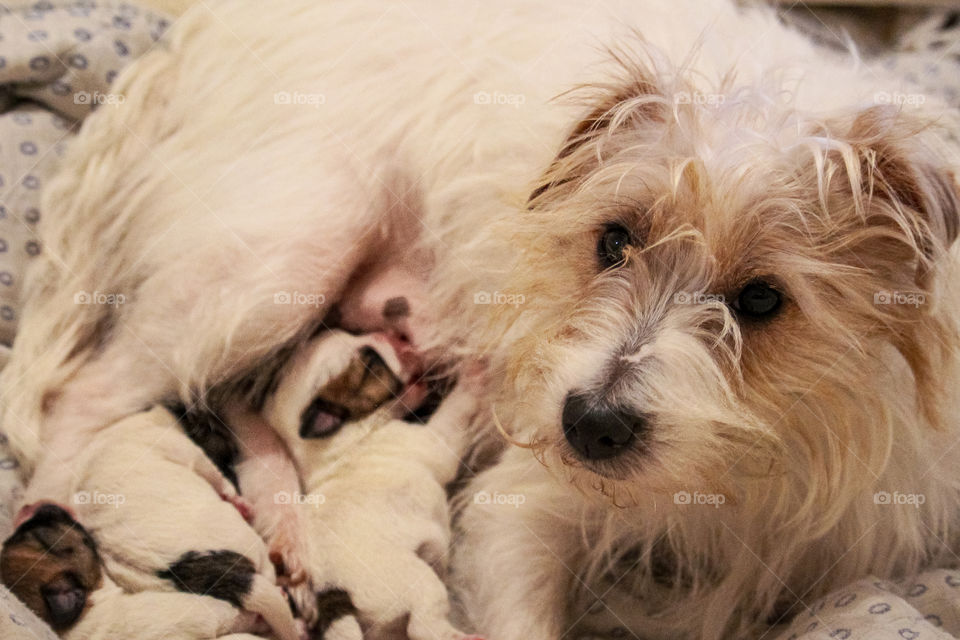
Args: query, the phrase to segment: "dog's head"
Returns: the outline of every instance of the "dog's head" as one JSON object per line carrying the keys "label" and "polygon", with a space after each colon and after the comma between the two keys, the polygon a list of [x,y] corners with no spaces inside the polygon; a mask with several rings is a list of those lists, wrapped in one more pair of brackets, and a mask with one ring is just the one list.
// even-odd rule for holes
{"label": "dog's head", "polygon": [[891,444],[890,414],[915,411],[936,424],[941,369],[955,344],[954,327],[943,307],[946,256],[958,230],[958,196],[953,177],[930,143],[932,123],[888,106],[814,117],[795,110],[774,91],[725,85],[708,95],[639,63],[623,62],[624,78],[595,89],[588,114],[573,130],[532,194],[520,224],[521,263],[510,286],[527,298],[522,308],[496,307],[524,328],[507,364],[510,421],[521,441],[528,437],[548,466],[566,470],[581,488],[635,496],[692,485],[721,487],[737,476],[774,473],[795,465],[813,473],[869,475],[861,465],[841,465],[843,457],[858,456],[865,465],[881,465]]}
{"label": "dog's head", "polygon": [[282,372],[275,391],[265,404],[265,416],[278,430],[296,432],[302,438],[325,438],[335,435],[345,423],[361,419],[385,405],[389,405],[399,416],[416,409],[418,396],[408,389],[418,371],[418,360],[405,345],[383,333],[355,335],[339,330],[331,330],[320,334],[296,352]]}
{"label": "dog's head", "polygon": [[22,520],[12,535],[4,542],[0,558],[0,578],[28,607],[58,631],[66,630],[79,619],[88,605],[88,594],[100,586],[102,575],[100,557],[93,539],[65,508],[49,503],[41,503],[24,508],[18,520]]}

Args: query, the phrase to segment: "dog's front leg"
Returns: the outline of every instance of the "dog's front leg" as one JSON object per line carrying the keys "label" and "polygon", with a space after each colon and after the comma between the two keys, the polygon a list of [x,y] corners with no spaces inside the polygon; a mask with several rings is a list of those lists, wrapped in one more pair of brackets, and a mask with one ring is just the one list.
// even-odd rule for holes
{"label": "dog's front leg", "polygon": [[566,607],[571,588],[577,580],[578,562],[585,554],[573,545],[579,538],[575,530],[577,501],[569,490],[563,493],[550,492],[557,482],[541,467],[531,470],[530,451],[510,450],[496,467],[478,476],[465,490],[467,503],[458,519],[453,560],[453,582],[471,625],[487,637],[499,640],[558,640],[567,632]]}

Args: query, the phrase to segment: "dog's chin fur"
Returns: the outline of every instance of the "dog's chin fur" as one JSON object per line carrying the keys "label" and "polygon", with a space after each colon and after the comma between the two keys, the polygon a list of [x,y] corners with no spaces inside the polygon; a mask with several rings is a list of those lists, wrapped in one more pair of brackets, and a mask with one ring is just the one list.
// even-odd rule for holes
{"label": "dog's chin fur", "polygon": [[[565,630],[572,583],[588,593],[613,573],[643,616],[634,631],[662,630],[660,637],[745,637],[792,606],[863,575],[896,576],[949,560],[960,522],[960,467],[957,463],[956,191],[939,128],[957,131],[952,117],[935,109],[876,107],[873,96],[899,87],[850,60],[830,57],[763,11],[739,13],[728,2],[613,0],[586,12],[579,2],[530,1],[478,12],[414,0],[398,4],[289,1],[264,12],[254,5],[205,3],[179,22],[166,46],[152,51],[117,80],[125,105],[92,114],[68,155],[66,169],[45,193],[46,255],[31,275],[22,332],[3,376],[5,429],[28,468],[41,452],[40,425],[63,429],[137,407],[152,394],[191,396],[247,370],[308,334],[325,310],[273,303],[277,291],[343,294],[352,274],[388,247],[395,227],[425,229],[418,241],[433,263],[429,311],[441,321],[422,347],[445,356],[483,356],[499,386],[490,405],[513,446],[464,493],[522,491],[527,502],[520,508],[470,502],[461,512],[455,572],[468,612],[483,633],[500,640],[556,640]],[[583,461],[566,441],[560,426],[564,398],[580,389],[648,417],[649,430],[633,449],[608,461]],[[731,308],[741,287],[761,277],[784,294],[777,316],[752,321]],[[622,264],[603,270],[596,255],[599,235],[614,222],[633,237]],[[129,302],[118,309],[72,303],[77,291],[124,292]],[[277,92],[326,95],[322,108],[275,104]],[[876,503],[879,492],[924,495],[923,505]],[[884,292],[923,294],[922,305],[876,303]],[[723,505],[677,504],[681,492],[724,497]],[[143,380],[140,398],[115,388],[115,378]],[[511,296],[515,304],[475,304],[480,292]],[[481,104],[497,95],[523,95],[523,104]]]}

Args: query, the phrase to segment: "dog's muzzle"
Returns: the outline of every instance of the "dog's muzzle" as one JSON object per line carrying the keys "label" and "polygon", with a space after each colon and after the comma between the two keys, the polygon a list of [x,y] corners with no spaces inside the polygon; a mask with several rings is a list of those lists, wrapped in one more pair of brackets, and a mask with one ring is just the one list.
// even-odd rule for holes
{"label": "dog's muzzle", "polygon": [[633,443],[647,429],[647,422],[645,418],[634,413],[611,405],[603,400],[583,393],[573,392],[566,397],[562,414],[562,423],[565,437],[576,451],[587,460],[601,460],[615,457],[628,450]]}

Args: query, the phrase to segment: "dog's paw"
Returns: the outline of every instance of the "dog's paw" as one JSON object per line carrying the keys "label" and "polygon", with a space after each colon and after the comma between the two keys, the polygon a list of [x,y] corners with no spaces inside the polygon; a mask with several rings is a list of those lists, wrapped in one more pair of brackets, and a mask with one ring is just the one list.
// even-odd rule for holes
{"label": "dog's paw", "polygon": [[479,400],[483,395],[485,385],[482,374],[477,373],[463,372],[459,378],[456,385],[446,398],[444,398],[435,416],[442,416],[442,420],[463,425],[469,423],[479,410]]}
{"label": "dog's paw", "polygon": [[318,619],[318,613],[316,593],[312,585],[309,581],[304,581],[297,584],[288,584],[284,586],[284,590],[295,611],[297,618],[303,621],[305,629],[312,629],[317,625]]}
{"label": "dog's paw", "polygon": [[312,636],[306,621],[299,619],[295,619],[295,627],[297,635],[300,640],[312,640]]}
{"label": "dog's paw", "polygon": [[468,362],[463,365],[458,381],[458,387],[467,392],[475,396],[479,396],[484,393],[487,383],[488,365],[487,361],[482,359]]}
{"label": "dog's paw", "polygon": [[307,573],[303,561],[307,553],[306,542],[298,526],[298,521],[282,521],[268,539],[268,557],[274,565],[278,578],[286,585],[299,585],[307,580]]}

